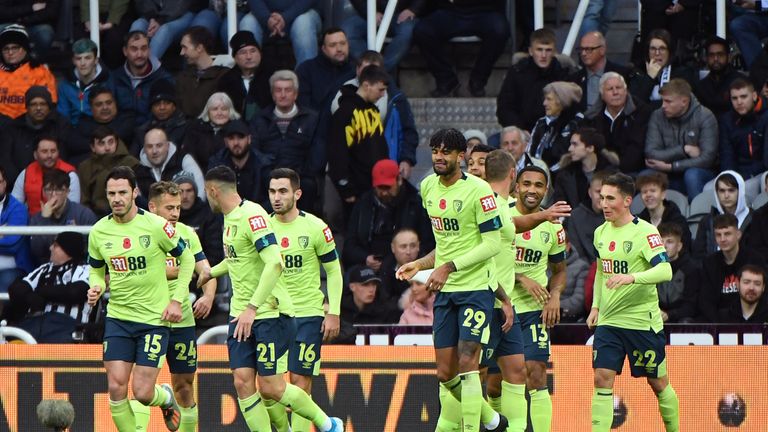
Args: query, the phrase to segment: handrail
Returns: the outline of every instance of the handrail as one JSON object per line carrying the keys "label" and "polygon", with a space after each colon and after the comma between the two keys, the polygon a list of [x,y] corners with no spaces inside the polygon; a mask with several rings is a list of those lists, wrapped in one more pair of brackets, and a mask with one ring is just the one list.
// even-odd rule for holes
{"label": "handrail", "polygon": [[[544,27],[544,7],[543,0],[534,0],[533,10],[534,14],[534,30],[540,29]],[[556,13],[560,13],[557,10]]]}
{"label": "handrail", "polygon": [[29,235],[33,236],[42,235],[55,235],[67,231],[76,232],[82,234],[87,234],[92,230],[92,226],[76,225],[58,225],[36,226],[0,226],[0,236],[11,235]]}
{"label": "handrail", "polygon": [[212,339],[213,341],[216,337],[225,336],[228,334],[228,325],[221,325],[210,328],[201,334],[197,339],[197,344],[200,345],[209,344]]}
{"label": "handrail", "polygon": [[19,339],[28,344],[37,344],[36,339],[28,332],[20,328],[15,327],[7,326],[7,321],[3,320],[0,324],[0,344],[7,343],[6,336],[10,336]]}
{"label": "handrail", "polygon": [[100,41],[99,10],[99,0],[89,0],[89,19],[91,24],[90,33],[90,38],[96,45],[101,53]]}
{"label": "handrail", "polygon": [[589,4],[589,0],[580,0],[568,33],[562,52],[562,53],[570,57],[581,27],[586,10]]}

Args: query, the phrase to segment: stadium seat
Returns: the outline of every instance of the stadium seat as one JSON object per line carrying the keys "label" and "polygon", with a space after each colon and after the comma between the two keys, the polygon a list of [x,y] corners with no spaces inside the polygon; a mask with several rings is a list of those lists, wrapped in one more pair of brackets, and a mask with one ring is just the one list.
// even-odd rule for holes
{"label": "stadium seat", "polygon": [[693,238],[696,238],[697,229],[700,221],[706,214],[710,213],[711,209],[715,204],[714,192],[705,190],[691,200],[687,218],[689,227]]}
{"label": "stadium seat", "polygon": [[755,210],[763,206],[767,203],[768,203],[768,193],[764,192],[760,194],[752,201],[751,206],[751,208]]}

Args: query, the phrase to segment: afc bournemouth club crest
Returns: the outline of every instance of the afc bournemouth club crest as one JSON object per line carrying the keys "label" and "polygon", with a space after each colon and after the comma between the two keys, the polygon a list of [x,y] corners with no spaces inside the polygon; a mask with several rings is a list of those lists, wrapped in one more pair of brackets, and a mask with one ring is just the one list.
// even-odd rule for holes
{"label": "afc bournemouth club crest", "polygon": [[150,246],[151,242],[151,237],[148,235],[142,235],[139,237],[140,245],[145,249],[146,249]]}
{"label": "afc bournemouth club crest", "polygon": [[626,254],[630,253],[633,247],[633,245],[631,241],[624,241],[623,244],[623,249]]}
{"label": "afc bournemouth club crest", "polygon": [[298,238],[298,242],[300,246],[302,249],[306,249],[308,247],[309,241],[309,237],[307,236],[299,236]]}
{"label": "afc bournemouth club crest", "polygon": [[550,233],[546,232],[541,232],[540,235],[541,239],[543,243],[548,243],[550,239]]}
{"label": "afc bournemouth club crest", "polygon": [[453,208],[457,213],[460,212],[463,207],[463,202],[460,200],[453,200]]}

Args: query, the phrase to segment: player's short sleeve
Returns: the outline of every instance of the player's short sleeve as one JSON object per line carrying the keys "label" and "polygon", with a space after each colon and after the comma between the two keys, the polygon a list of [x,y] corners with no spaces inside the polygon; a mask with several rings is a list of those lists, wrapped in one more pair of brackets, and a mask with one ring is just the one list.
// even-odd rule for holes
{"label": "player's short sleeve", "polygon": [[314,243],[315,252],[320,262],[325,263],[333,262],[338,259],[338,255],[333,235],[331,230],[326,224],[315,224]]}
{"label": "player's short sleeve", "polygon": [[556,224],[552,223],[550,226],[550,231],[552,236],[552,241],[550,249],[548,253],[548,258],[550,263],[558,263],[563,261],[567,258],[566,253],[566,245],[567,241],[565,229],[562,224]]}
{"label": "player's short sleeve", "polygon": [[178,232],[172,223],[158,216],[158,217],[149,219],[156,225],[156,232],[155,236],[158,240],[158,244],[163,251],[175,257],[179,257],[186,247],[186,242],[182,241]]}
{"label": "player's short sleeve", "polygon": [[650,224],[643,224],[647,228],[641,231],[643,238],[641,241],[641,249],[644,259],[653,266],[665,262],[669,262],[664,243],[656,227]]}
{"label": "player's short sleeve", "polygon": [[478,228],[481,233],[497,230],[501,228],[502,224],[498,207],[493,191],[488,184],[483,182],[476,189],[473,200],[473,207],[475,210],[475,217]]}
{"label": "player's short sleeve", "polygon": [[193,255],[195,259],[195,263],[206,259],[205,253],[202,248],[202,245],[197,234],[190,227],[188,230],[189,234],[186,236],[185,240],[190,251]]}
{"label": "player's short sleeve", "polygon": [[100,268],[104,266],[105,262],[98,245],[101,244],[99,232],[95,229],[90,232],[88,239],[88,264],[92,267],[96,268]]}
{"label": "player's short sleeve", "polygon": [[247,219],[246,222],[245,233],[251,244],[253,244],[258,252],[271,245],[275,245],[277,244],[275,235],[269,223],[267,216],[256,213],[254,214],[245,215]]}

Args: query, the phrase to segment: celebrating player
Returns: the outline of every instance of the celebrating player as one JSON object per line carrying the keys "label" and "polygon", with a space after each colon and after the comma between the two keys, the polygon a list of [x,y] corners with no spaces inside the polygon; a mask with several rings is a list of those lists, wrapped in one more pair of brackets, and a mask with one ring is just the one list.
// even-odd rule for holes
{"label": "celebrating player", "polygon": [[[237,175],[229,167],[220,166],[209,170],[205,177],[205,190],[212,210],[224,214],[223,244],[226,253],[225,260],[210,269],[204,269],[198,280],[199,286],[216,277],[228,273],[232,281],[233,291],[230,307],[231,318],[227,343],[239,405],[247,424],[252,431],[269,432],[271,428],[266,406],[278,403],[291,408],[294,413],[311,420],[320,432],[343,432],[343,424],[340,418],[329,418],[300,387],[284,382],[283,375],[287,370],[288,352],[296,332],[291,299],[284,285],[277,284],[282,272],[282,261],[268,215],[260,205],[241,198],[236,189]],[[255,390],[257,381],[259,393]]]}
{"label": "celebrating player", "polygon": [[[566,284],[566,264],[565,257],[566,237],[562,225],[548,221],[516,235],[517,252],[515,262],[516,274],[512,300],[521,323],[524,344],[528,386],[531,404],[529,409],[534,432],[549,431],[551,427],[552,405],[547,385],[546,365],[550,354],[550,341],[547,328],[551,327],[558,323],[560,318],[560,295]],[[545,171],[535,166],[529,166],[522,169],[517,176],[517,199],[512,211],[513,216],[529,215],[540,211],[541,202],[547,194],[548,178]],[[547,275],[548,269],[552,276],[548,279]]]}
{"label": "celebrating player", "polygon": [[502,225],[493,191],[488,184],[475,176],[463,174],[459,165],[466,150],[466,141],[462,133],[454,129],[441,129],[430,138],[434,175],[427,177],[421,184],[422,200],[431,220],[436,246],[435,251],[416,261],[403,265],[398,271],[398,279],[408,279],[421,270],[435,268],[426,283],[427,289],[438,292],[434,305],[434,318],[433,331],[438,377],[440,384],[441,416],[438,422],[438,431],[451,430],[458,422],[445,416],[460,412],[464,432],[477,432],[481,421],[489,431],[506,430],[508,420],[494,411],[483,398],[478,369],[481,344],[488,341],[488,328],[493,310],[495,286],[491,288],[488,276],[494,272],[493,258],[501,249],[500,231]]}
{"label": "celebrating player", "polygon": [[[171,375],[171,381],[175,396],[180,408],[180,432],[196,432],[198,420],[198,411],[194,398],[194,382],[197,365],[197,349],[195,329],[195,318],[204,318],[210,313],[216,289],[216,280],[212,279],[203,288],[203,295],[196,301],[193,310],[188,294],[182,302],[182,320],[171,325],[169,344],[169,352],[167,358]],[[203,269],[210,266],[203,252],[201,243],[194,229],[178,221],[181,207],[180,191],[177,184],[165,180],[150,185],[148,209],[172,223],[195,260],[195,270],[199,275]],[[180,289],[187,293],[189,281],[179,281],[178,276],[178,259],[169,256],[166,260],[166,275],[172,296],[176,289]],[[149,419],[149,408],[132,400],[131,405],[136,417],[137,431],[147,430]]]}
{"label": "celebrating player", "polygon": [[101,219],[93,227],[89,237],[90,288],[88,292],[88,303],[94,306],[106,288],[105,271],[108,267],[110,296],[105,327],[103,356],[109,387],[110,409],[114,423],[120,432],[136,432],[136,420],[127,397],[129,380],[132,374],[134,396],[141,404],[161,407],[166,425],[170,431],[178,431],[181,415],[171,387],[166,384],[159,386],[155,383],[166,354],[169,338],[169,323],[182,320],[182,303],[187,294],[184,290],[177,290],[171,295],[166,278],[166,254],[179,258],[178,280],[188,280],[193,276],[194,260],[171,222],[138,208],[135,203],[138,191],[134,172],[128,167],[118,166],[107,175],[106,192],[112,214]]}
{"label": "celebrating player", "polygon": [[[278,284],[285,287],[290,295],[295,309],[297,333],[295,340],[289,350],[288,367],[292,383],[311,395],[312,377],[319,375],[321,346],[324,341],[330,341],[338,335],[340,324],[339,316],[342,287],[342,273],[333,235],[325,222],[313,215],[299,210],[296,204],[302,193],[299,176],[294,170],[287,168],[277,168],[270,173],[269,196],[274,212],[271,216],[271,221],[284,261],[284,269]],[[291,421],[292,432],[310,432],[311,422],[295,414]],[[327,275],[328,313],[324,312],[324,295],[321,290],[320,267],[321,262]],[[270,410],[270,415],[274,424],[275,416]],[[284,406],[279,408],[285,416]]]}
{"label": "celebrating player", "polygon": [[679,400],[669,381],[665,356],[665,337],[657,293],[656,284],[671,280],[672,273],[663,242],[655,226],[632,215],[630,207],[635,191],[633,178],[619,172],[603,180],[600,196],[605,222],[595,230],[594,243],[598,261],[592,308],[586,323],[592,328],[596,326],[593,348],[594,390],[592,401],[592,431],[610,431],[614,410],[613,387],[616,374],[621,373],[625,357],[630,356],[631,373],[634,378],[644,376],[656,395],[666,431],[679,431]]}

